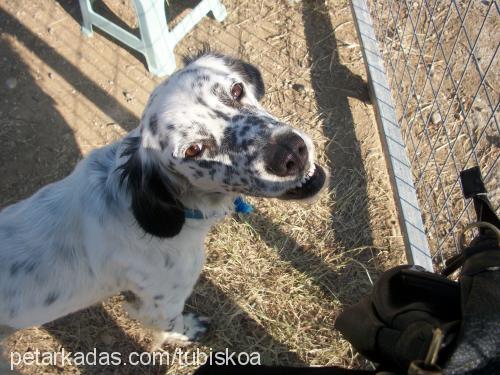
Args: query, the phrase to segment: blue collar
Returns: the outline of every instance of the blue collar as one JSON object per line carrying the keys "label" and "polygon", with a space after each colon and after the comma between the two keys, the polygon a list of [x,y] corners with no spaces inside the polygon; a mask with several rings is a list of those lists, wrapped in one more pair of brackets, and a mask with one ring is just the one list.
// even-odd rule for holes
{"label": "blue collar", "polygon": [[[184,212],[185,218],[190,219],[196,219],[200,220],[203,219],[207,219],[215,217],[222,217],[230,213],[228,212],[224,212],[220,214],[213,215],[207,216],[201,211],[196,209],[185,209]],[[247,214],[253,212],[253,207],[241,197],[237,197],[233,203],[234,205],[234,212]]]}

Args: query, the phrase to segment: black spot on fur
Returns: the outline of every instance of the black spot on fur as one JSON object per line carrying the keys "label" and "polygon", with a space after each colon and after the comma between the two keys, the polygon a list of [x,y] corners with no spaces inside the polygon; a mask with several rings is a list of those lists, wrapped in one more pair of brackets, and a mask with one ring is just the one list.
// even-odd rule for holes
{"label": "black spot on fur", "polygon": [[197,134],[201,138],[206,138],[213,137],[212,135],[203,124],[197,121],[193,121],[191,124],[196,128]]}
{"label": "black spot on fur", "polygon": [[199,160],[201,161],[197,161],[198,166],[205,169],[211,169],[217,165],[215,162],[211,161],[203,160]]}
{"label": "black spot on fur", "polygon": [[16,275],[20,272],[24,272],[26,274],[30,274],[38,267],[39,263],[38,261],[32,259],[28,259],[28,260],[21,261],[17,261],[11,264],[9,271],[11,276],[15,276]]}
{"label": "black spot on fur", "polygon": [[13,307],[9,309],[9,317],[10,319],[14,318],[17,313],[17,309]]}
{"label": "black spot on fur", "polygon": [[15,262],[11,265],[10,270],[10,274],[11,276],[15,276],[21,268],[23,263],[24,262]]}
{"label": "black spot on fur", "polygon": [[209,136],[202,140],[202,142],[205,146],[207,150],[206,151],[209,157],[213,158],[217,155],[218,151],[218,148],[217,143],[214,136],[210,134]]}
{"label": "black spot on fur", "polygon": [[224,131],[223,138],[221,142],[221,149],[225,151],[239,151],[238,139],[237,134],[237,129],[233,127],[227,127]]}
{"label": "black spot on fur", "polygon": [[161,149],[164,150],[167,146],[168,145],[166,140],[164,139],[160,139],[160,143],[159,141]]}
{"label": "black spot on fur", "polygon": [[214,178],[214,177],[217,171],[215,170],[217,169],[211,169],[209,172],[210,177],[213,182]]}
{"label": "black spot on fur", "polygon": [[240,137],[244,137],[250,129],[250,126],[249,125],[245,125],[240,131]]}
{"label": "black spot on fur", "polygon": [[176,318],[173,318],[169,320],[168,325],[166,328],[167,332],[168,331],[172,330],[175,326]]}
{"label": "black spot on fur", "polygon": [[160,175],[159,167],[155,164],[153,155],[149,156],[148,161],[141,160],[140,149],[140,138],[136,137],[131,137],[125,141],[127,146],[121,156],[128,156],[127,161],[119,167],[121,175],[121,184],[124,185],[131,195],[131,208],[134,216],[138,223],[144,231],[154,236],[161,237],[172,237],[178,234],[184,225],[185,219],[182,204],[175,198],[175,194],[166,176]]}
{"label": "black spot on fur", "polygon": [[87,271],[90,276],[93,277],[95,276],[94,272],[90,264],[87,264]]}
{"label": "black spot on fur", "polygon": [[240,150],[243,151],[247,151],[250,145],[251,146],[254,142],[254,140],[252,139],[246,139],[242,141],[241,141],[239,145]]}
{"label": "black spot on fur", "polygon": [[197,104],[204,105],[202,106],[208,107],[208,105],[204,99],[200,96],[197,96],[195,100]]}
{"label": "black spot on fur", "polygon": [[156,295],[154,296],[154,300],[160,300],[164,299],[164,295],[160,294],[161,295]]}
{"label": "black spot on fur", "polygon": [[245,162],[245,166],[250,166],[257,157],[257,153],[254,153],[250,154],[247,158]]}
{"label": "black spot on fur", "polygon": [[204,177],[204,175],[203,171],[198,170],[194,172],[195,176],[195,177],[200,178]]}
{"label": "black spot on fur", "polygon": [[263,118],[256,116],[248,116],[245,123],[248,124],[253,127],[259,127],[260,129],[265,128],[267,128],[267,122]]}
{"label": "black spot on fur", "polygon": [[232,168],[229,166],[225,166],[224,176],[225,175],[227,177],[232,177],[233,173],[233,168]]}
{"label": "black spot on fur", "polygon": [[49,306],[53,304],[59,297],[59,293],[54,291],[48,294],[44,301],[44,305],[47,306]]}
{"label": "black spot on fur", "polygon": [[121,294],[124,298],[125,301],[131,305],[134,309],[139,310],[142,305],[142,300],[134,293],[131,291],[128,290],[121,292]]}
{"label": "black spot on fur", "polygon": [[149,120],[149,128],[152,134],[153,135],[157,135],[158,131],[158,118],[156,113],[152,115]]}
{"label": "black spot on fur", "polygon": [[224,94],[224,90],[221,84],[217,82],[215,82],[211,87],[211,89],[210,89],[213,94],[217,96],[220,96]]}
{"label": "black spot on fur", "polygon": [[172,263],[168,254],[167,253],[164,257],[164,264],[165,268],[170,268],[172,267]]}

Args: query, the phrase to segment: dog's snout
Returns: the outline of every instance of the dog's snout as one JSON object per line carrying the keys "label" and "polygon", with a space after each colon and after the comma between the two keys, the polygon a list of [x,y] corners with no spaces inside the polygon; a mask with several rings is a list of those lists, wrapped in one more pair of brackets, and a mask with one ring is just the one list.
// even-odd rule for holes
{"label": "dog's snout", "polygon": [[307,147],[302,137],[294,133],[290,132],[281,135],[275,138],[265,149],[264,160],[267,171],[280,177],[295,176],[303,172],[308,161],[308,152]]}

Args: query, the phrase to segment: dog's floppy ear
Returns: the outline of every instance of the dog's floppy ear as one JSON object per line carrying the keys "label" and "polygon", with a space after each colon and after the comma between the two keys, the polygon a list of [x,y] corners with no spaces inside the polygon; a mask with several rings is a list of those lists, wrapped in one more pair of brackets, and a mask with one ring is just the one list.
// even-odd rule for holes
{"label": "dog's floppy ear", "polygon": [[245,82],[253,87],[254,94],[256,98],[260,101],[265,93],[265,89],[263,80],[260,72],[254,65],[250,64],[238,59],[228,58],[228,65],[232,67],[245,81]]}
{"label": "dog's floppy ear", "polygon": [[140,150],[140,137],[132,137],[126,140],[127,145],[121,156],[125,156],[129,159],[119,167],[121,171],[120,182],[125,185],[129,192],[132,200],[131,207],[134,217],[145,232],[158,237],[173,237],[179,233],[185,221],[184,208],[180,202],[175,198],[167,184],[166,178],[160,173],[159,166],[150,160],[142,160]]}

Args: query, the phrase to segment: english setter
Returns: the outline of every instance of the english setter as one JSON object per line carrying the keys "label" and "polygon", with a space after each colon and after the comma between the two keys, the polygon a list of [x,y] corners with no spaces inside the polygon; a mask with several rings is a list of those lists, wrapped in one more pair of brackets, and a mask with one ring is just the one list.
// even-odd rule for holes
{"label": "english setter", "polygon": [[162,335],[162,339],[195,340],[206,328],[205,320],[193,314],[183,314],[183,307],[201,271],[204,261],[204,239],[211,226],[232,210],[235,199],[240,195],[300,200],[314,196],[320,191],[326,180],[324,169],[316,164],[313,143],[308,136],[273,117],[258,103],[265,93],[261,73],[252,65],[225,55],[204,52],[187,61],[186,66],[156,88],[151,95],[138,127],[118,142],[96,150],[80,162],[69,176],[43,188],[29,198],[0,211],[0,331],[40,325],[99,302],[117,293],[128,291],[128,310],[131,316]]}

